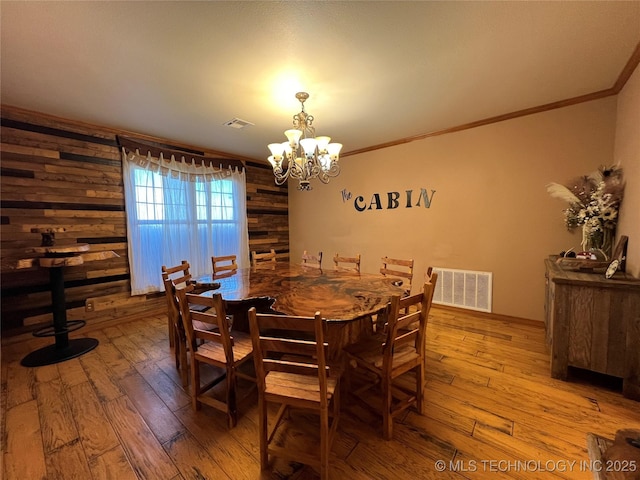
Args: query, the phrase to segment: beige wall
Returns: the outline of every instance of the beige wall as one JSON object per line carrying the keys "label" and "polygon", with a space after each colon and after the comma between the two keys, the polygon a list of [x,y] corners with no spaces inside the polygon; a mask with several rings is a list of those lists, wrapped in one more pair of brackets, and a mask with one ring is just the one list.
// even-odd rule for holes
{"label": "beige wall", "polygon": [[[544,257],[580,245],[580,236],[566,232],[561,213],[566,204],[547,195],[545,185],[553,181],[562,182],[613,161],[616,112],[616,97],[599,100],[344,158],[341,175],[326,185],[315,182],[312,192],[298,192],[292,182],[289,192],[291,260],[299,259],[304,249],[325,252],[325,265],[330,265],[334,253],[362,253],[363,272],[377,272],[383,255],[415,259],[417,280],[421,279],[427,266],[432,266],[493,272],[493,312],[542,321],[544,314]],[[415,201],[421,188],[435,191],[430,208],[404,208],[404,190],[413,189]],[[354,209],[354,198],[361,195],[369,205],[373,193],[380,193],[384,209],[359,212]],[[399,209],[386,209],[386,193],[393,191],[402,192]],[[343,202],[342,189],[351,194],[351,199]],[[338,141],[340,132],[331,132]]]}
{"label": "beige wall", "polygon": [[627,260],[627,271],[636,277],[640,277],[640,68],[636,68],[634,73],[618,96],[615,147],[614,159],[623,166],[626,182],[625,197],[621,208],[618,234],[623,234],[629,237]]}

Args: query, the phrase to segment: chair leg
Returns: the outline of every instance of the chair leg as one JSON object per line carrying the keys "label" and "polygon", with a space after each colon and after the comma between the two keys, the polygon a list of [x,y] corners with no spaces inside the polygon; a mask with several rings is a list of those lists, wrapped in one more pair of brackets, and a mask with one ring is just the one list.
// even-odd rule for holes
{"label": "chair leg", "polygon": [[179,339],[177,339],[177,333],[175,330],[172,332],[172,338],[170,341],[171,346],[174,350],[175,365],[176,369],[180,369],[180,350],[178,346]]}
{"label": "chair leg", "polygon": [[228,424],[229,428],[235,427],[237,423],[237,416],[236,393],[236,384],[235,369],[232,367],[228,367],[226,375],[226,393],[227,415]]}
{"label": "chair leg", "polygon": [[328,410],[324,407],[320,412],[320,462],[320,476],[321,480],[327,480],[329,477],[329,433]]}
{"label": "chair leg", "polygon": [[201,406],[200,402],[198,401],[198,397],[200,393],[200,367],[199,363],[195,358],[193,352],[191,352],[191,377],[192,389],[191,387],[192,395],[192,405],[194,410],[199,410]]}
{"label": "chair leg", "polygon": [[268,468],[268,433],[267,426],[268,428],[267,409],[266,402],[262,393],[260,392],[258,402],[259,429],[260,443],[260,460],[261,470],[264,470]]}
{"label": "chair leg", "polygon": [[386,310],[382,310],[376,315],[375,324],[375,333],[379,334],[384,332],[385,330],[385,326],[388,321],[388,314]]}
{"label": "chair leg", "polygon": [[425,372],[424,366],[425,365],[421,364],[416,367],[416,407],[418,411],[421,415],[425,414],[424,392],[425,390]]}
{"label": "chair leg", "polygon": [[183,388],[187,388],[189,381],[189,367],[187,353],[187,346],[185,341],[176,336],[175,343],[176,341],[176,351],[178,355],[179,359],[179,364],[178,366],[181,378]]}
{"label": "chair leg", "polygon": [[391,409],[392,407],[392,401],[391,380],[387,378],[382,378],[382,396],[383,410],[382,414],[383,418],[383,435],[386,440],[391,440],[393,432],[393,421]]}
{"label": "chair leg", "polygon": [[[338,422],[341,409],[341,404],[344,393],[340,391],[343,386],[341,381],[339,385],[335,390],[334,395],[332,400],[333,404],[333,422]],[[333,423],[331,429],[334,430]],[[346,398],[346,395],[343,397]],[[337,429],[337,423],[336,426]]]}

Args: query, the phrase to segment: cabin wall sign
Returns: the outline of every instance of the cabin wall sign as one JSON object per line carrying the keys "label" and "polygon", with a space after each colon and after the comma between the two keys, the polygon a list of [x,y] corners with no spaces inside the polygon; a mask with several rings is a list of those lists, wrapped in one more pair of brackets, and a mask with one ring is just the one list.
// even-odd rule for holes
{"label": "cabin wall sign", "polygon": [[[412,189],[406,190],[402,193],[394,191],[383,193],[372,193],[370,200],[366,200],[364,196],[360,195],[356,196],[353,200],[353,207],[359,212],[363,212],[369,210],[391,210],[399,208],[412,208],[417,207],[430,208],[436,191],[432,189],[420,188],[419,192]],[[346,203],[350,202],[354,195],[346,189],[343,189],[341,193],[343,202]]]}

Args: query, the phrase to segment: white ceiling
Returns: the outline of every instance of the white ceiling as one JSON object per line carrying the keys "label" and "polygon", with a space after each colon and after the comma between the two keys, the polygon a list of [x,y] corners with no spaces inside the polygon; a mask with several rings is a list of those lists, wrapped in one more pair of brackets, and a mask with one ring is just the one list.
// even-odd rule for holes
{"label": "white ceiling", "polygon": [[[285,140],[282,132],[291,126],[291,116],[300,110],[294,93],[301,90],[311,93],[305,109],[314,116],[318,134],[331,135],[347,152],[611,88],[640,41],[640,1],[465,2],[431,1],[331,1],[71,2],[1,1],[1,99],[3,104],[152,135],[242,156],[265,160],[268,143]],[[256,125],[237,130],[222,125],[237,116]]]}

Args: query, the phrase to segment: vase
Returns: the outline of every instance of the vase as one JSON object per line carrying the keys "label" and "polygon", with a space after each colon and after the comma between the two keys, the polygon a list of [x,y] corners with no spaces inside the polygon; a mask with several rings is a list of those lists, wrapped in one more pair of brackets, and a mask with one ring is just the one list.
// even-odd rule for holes
{"label": "vase", "polygon": [[591,252],[599,259],[604,260],[609,260],[612,252],[613,242],[615,235],[615,229],[601,227],[597,229],[589,228],[586,224],[583,227],[583,234],[582,247],[584,251]]}

